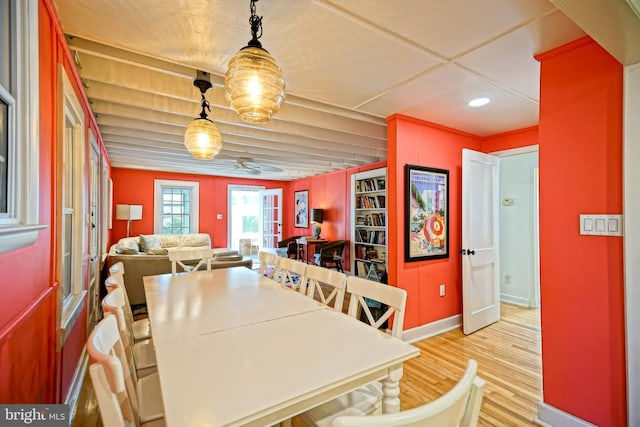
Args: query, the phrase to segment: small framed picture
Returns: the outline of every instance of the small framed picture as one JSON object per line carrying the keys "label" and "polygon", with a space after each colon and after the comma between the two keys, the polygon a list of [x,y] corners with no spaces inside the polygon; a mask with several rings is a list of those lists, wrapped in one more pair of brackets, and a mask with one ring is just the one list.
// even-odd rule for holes
{"label": "small framed picture", "polygon": [[449,197],[448,193],[449,181],[449,171],[445,170],[413,165],[406,165],[405,188],[406,213],[405,230],[405,262],[445,258],[449,257],[449,246],[448,230],[449,226],[448,213]]}
{"label": "small framed picture", "polygon": [[308,228],[309,221],[308,220],[308,190],[294,192],[294,226],[298,228]]}

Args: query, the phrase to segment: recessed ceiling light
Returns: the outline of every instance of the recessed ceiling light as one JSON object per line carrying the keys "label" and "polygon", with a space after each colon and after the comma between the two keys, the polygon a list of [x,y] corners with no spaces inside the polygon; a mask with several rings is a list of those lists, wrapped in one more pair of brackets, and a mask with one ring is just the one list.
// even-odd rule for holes
{"label": "recessed ceiling light", "polygon": [[472,99],[468,102],[468,106],[473,107],[480,107],[486,105],[490,102],[490,98],[486,97],[480,97]]}

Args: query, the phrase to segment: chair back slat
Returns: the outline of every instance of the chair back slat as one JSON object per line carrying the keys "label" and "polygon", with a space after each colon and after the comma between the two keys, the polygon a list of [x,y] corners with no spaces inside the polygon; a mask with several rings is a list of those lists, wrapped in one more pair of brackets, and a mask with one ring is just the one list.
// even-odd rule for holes
{"label": "chair back slat", "polygon": [[[116,317],[107,313],[106,317],[99,322],[91,333],[87,342],[87,351],[92,361],[99,364],[103,367],[106,376],[111,390],[117,396],[122,408],[125,400],[128,400],[134,414],[139,414],[139,408],[135,386],[137,379],[135,372],[127,361],[127,357],[118,328]],[[138,419],[136,416],[136,425],[138,425]]]}
{"label": "chair back slat", "polygon": [[[319,301],[324,305],[331,306],[332,300],[334,310],[341,312],[343,305],[346,287],[346,275],[343,273],[313,265],[307,265],[305,276],[307,280],[307,295],[313,299],[317,293]],[[330,287],[331,289],[328,295],[325,295],[324,287]]]}
{"label": "chair back slat", "polygon": [[[188,273],[198,271],[201,267],[206,265],[206,270],[211,271],[211,260],[214,255],[214,249],[197,249],[199,250],[181,251],[171,251],[168,255],[172,265],[172,274],[176,274],[178,264],[182,269],[183,271]],[[185,264],[184,261],[192,261],[194,260],[198,260],[198,264],[194,265]]]}
{"label": "chair back slat", "polygon": [[301,293],[306,293],[307,288],[306,285],[305,273],[307,264],[290,258],[280,258],[278,265],[278,273],[273,277],[279,277],[279,281],[282,286],[294,289],[298,289]]}
{"label": "chair back slat", "polygon": [[434,427],[449,426],[472,427],[477,426],[480,408],[485,386],[484,380],[477,376],[477,362],[471,358],[467,364],[466,370],[456,385],[446,393],[435,400],[415,408],[391,414],[364,416],[338,416],[332,420],[331,427],[367,427],[371,426],[390,427]]}
{"label": "chair back slat", "polygon": [[[384,321],[389,319],[391,315],[394,315],[391,335],[399,338],[402,334],[407,293],[403,289],[355,276],[347,276],[347,291],[351,296],[348,313],[348,315],[357,318],[362,310],[365,314],[370,325],[376,329],[380,328]],[[369,307],[368,301],[375,301],[387,306],[386,310],[377,321],[374,317]]]}
{"label": "chair back slat", "polygon": [[273,278],[275,273],[278,268],[279,258],[278,256],[272,253],[265,251],[260,251],[258,255],[260,263],[259,274],[260,274],[269,278]]}

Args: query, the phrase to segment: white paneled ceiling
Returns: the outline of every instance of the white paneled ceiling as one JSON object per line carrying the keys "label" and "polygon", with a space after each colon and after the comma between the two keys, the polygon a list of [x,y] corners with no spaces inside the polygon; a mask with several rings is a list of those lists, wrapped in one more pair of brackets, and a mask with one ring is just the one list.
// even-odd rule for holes
{"label": "white paneled ceiling", "polygon": [[[290,180],[338,170],[386,159],[386,117],[397,112],[477,135],[485,136],[534,125],[538,122],[539,65],[532,56],[580,37],[586,34],[548,0],[258,0],[257,14],[263,16],[263,46],[276,58],[285,75],[287,98],[280,112],[267,124],[255,126],[240,121],[224,99],[224,75],[229,59],[250,40],[248,0],[54,0],[113,166],[228,176],[258,176],[268,179]],[[223,150],[213,161],[193,160],[182,144],[185,127],[199,112],[199,91],[193,84],[197,69],[211,72],[214,86],[206,95],[213,107],[211,116],[223,135]],[[477,96],[489,96],[493,102],[481,109],[469,109],[466,101]],[[238,159],[252,159],[242,168]]]}

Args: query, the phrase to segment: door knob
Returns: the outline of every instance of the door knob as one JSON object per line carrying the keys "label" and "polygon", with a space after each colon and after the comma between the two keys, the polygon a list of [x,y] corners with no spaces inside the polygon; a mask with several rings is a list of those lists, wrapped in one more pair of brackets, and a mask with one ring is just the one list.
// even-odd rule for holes
{"label": "door knob", "polygon": [[459,252],[460,254],[465,255],[473,255],[475,254],[475,250],[469,249],[460,249]]}
{"label": "door knob", "polygon": [[465,255],[466,255],[466,249],[460,249],[459,252],[460,254]]}
{"label": "door knob", "polygon": [[475,250],[469,249],[467,251],[468,255],[473,255],[475,254]]}

